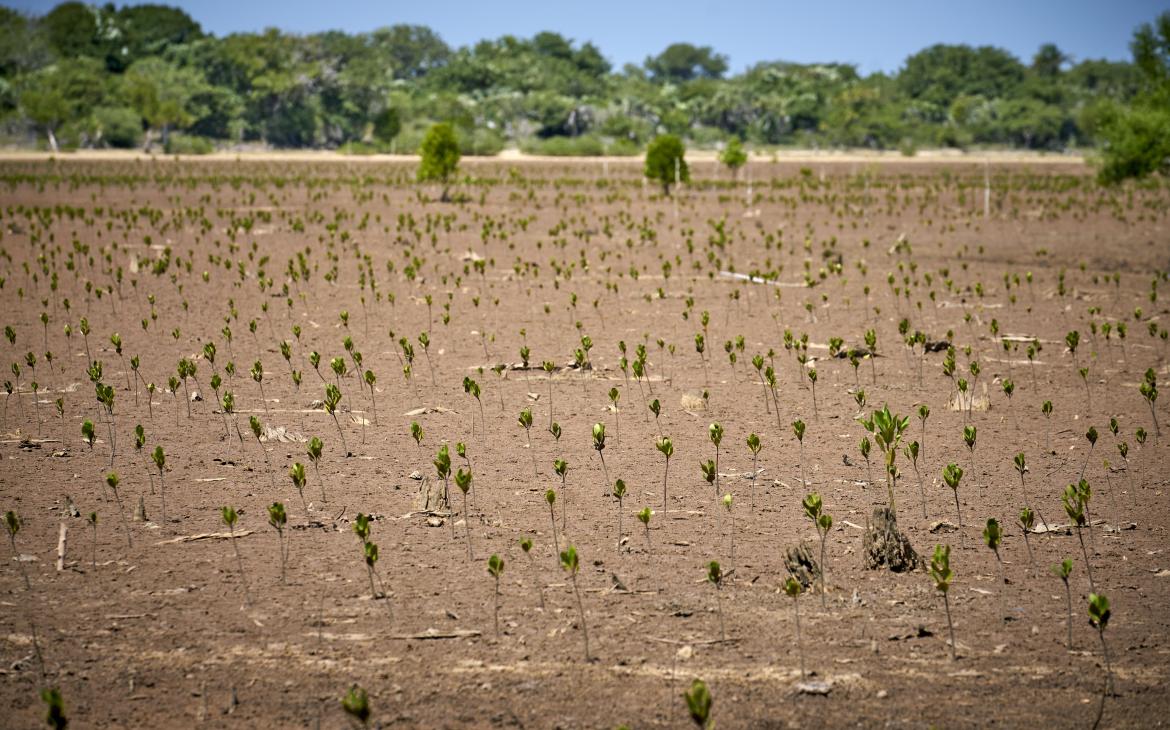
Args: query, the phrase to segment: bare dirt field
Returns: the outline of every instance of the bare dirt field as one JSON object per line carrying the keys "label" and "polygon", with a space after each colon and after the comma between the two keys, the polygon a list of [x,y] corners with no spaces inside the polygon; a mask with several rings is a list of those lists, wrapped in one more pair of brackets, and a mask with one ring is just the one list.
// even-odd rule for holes
{"label": "bare dirt field", "polygon": [[[735,183],[711,161],[695,163],[693,183],[664,197],[633,161],[474,161],[443,204],[437,188],[416,185],[409,161],[8,158],[0,163],[0,303],[5,380],[0,507],[23,521],[0,565],[0,727],[42,727],[41,687],[59,687],[72,727],[350,727],[340,700],[355,683],[368,692],[372,727],[690,727],[683,691],[703,679],[718,727],[1092,727],[1104,700],[1101,727],[1162,727],[1170,716],[1170,560],[1166,399],[1147,400],[1168,376],[1166,272],[1170,265],[1170,188],[1163,182],[1101,189],[1081,161],[782,160],[752,162]],[[898,528],[921,560],[910,570],[868,569],[866,531],[893,496]],[[813,569],[799,598],[786,596],[787,553],[804,544],[817,565],[823,543],[801,500],[815,491],[833,520],[824,540],[824,584]],[[884,407],[909,421],[896,440],[892,491],[882,442],[861,423]],[[945,601],[928,569],[936,545],[949,545],[953,578]],[[1089,623],[1089,593],[1105,594],[1112,611],[1103,635]],[[1092,498],[1072,490],[1069,505],[1088,509],[1078,529],[1061,496],[1083,478]],[[449,486],[433,464],[442,445],[450,450]],[[997,553],[984,540],[989,517],[1003,528]],[[556,553],[574,546],[579,570],[565,571]],[[1018,518],[1025,505],[1037,514],[1026,543]],[[365,514],[377,561],[354,531]],[[274,501],[288,514],[281,533],[268,524]],[[964,470],[955,492],[943,480],[948,463]],[[1051,566],[1071,558],[1067,590]],[[498,584],[487,569],[493,553],[505,561]],[[474,477],[466,497],[455,482],[459,470]],[[307,454],[311,437],[324,442],[319,462]],[[708,581],[710,561],[720,562],[722,582]],[[239,513],[230,532],[220,507]],[[701,465],[719,459],[710,485]],[[304,466],[303,494],[289,472]],[[1026,455],[1023,484],[1012,457]],[[68,546],[58,566],[60,525]]]}

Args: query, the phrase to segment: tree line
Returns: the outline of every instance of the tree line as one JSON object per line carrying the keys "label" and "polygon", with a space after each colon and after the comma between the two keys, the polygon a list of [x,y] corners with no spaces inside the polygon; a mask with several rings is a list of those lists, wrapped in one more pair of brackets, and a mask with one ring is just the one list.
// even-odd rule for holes
{"label": "tree line", "polygon": [[279,147],[415,152],[432,123],[446,122],[456,130],[464,154],[493,154],[507,145],[549,154],[638,154],[652,138],[668,132],[698,146],[721,147],[733,138],[754,146],[855,147],[881,149],[990,146],[1057,151],[1073,147],[1138,147],[1143,152],[1126,172],[1165,168],[1166,148],[1144,143],[1169,129],[1170,13],[1135,31],[1132,62],[1071,59],[1055,45],[1045,44],[1027,61],[997,47],[937,44],[909,56],[897,72],[862,74],[852,64],[763,62],[731,75],[726,57],[709,47],[677,42],[641,63],[615,68],[595,45],[546,31],[525,39],[509,35],[454,49],[429,27],[398,24],[358,34],[333,31],[301,35],[272,30],[215,37],[184,11],[163,5],[116,6],[65,2],[39,17],[0,7],[0,123],[8,140],[57,147],[153,147],[193,153],[224,145],[256,143]]}

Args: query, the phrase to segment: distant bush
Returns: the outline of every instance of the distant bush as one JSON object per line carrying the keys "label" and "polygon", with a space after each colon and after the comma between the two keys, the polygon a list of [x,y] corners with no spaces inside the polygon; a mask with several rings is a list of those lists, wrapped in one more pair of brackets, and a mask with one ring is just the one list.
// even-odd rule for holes
{"label": "distant bush", "polygon": [[126,107],[99,107],[93,112],[95,138],[94,143],[116,148],[137,148],[141,143],[143,133],[142,120],[138,113]]}
{"label": "distant bush", "polygon": [[177,133],[171,133],[164,147],[165,154],[198,155],[208,154],[214,151],[214,146],[209,139],[202,137]]}
{"label": "distant bush", "polygon": [[1139,178],[1154,173],[1170,174],[1170,113],[1163,108],[1135,106],[1131,109],[1119,109],[1114,117],[1105,124],[1102,135],[1105,141],[1098,178],[1104,183],[1117,183],[1128,178]]}
{"label": "distant bush", "polygon": [[590,135],[574,137],[555,136],[543,139],[535,139],[527,140],[521,143],[521,150],[527,154],[553,156],[603,156],[606,152],[604,143],[597,137]]}
{"label": "distant bush", "polygon": [[714,148],[722,144],[727,138],[727,133],[721,129],[711,126],[701,125],[690,128],[686,131],[686,136],[695,147],[706,149]]}
{"label": "distant bush", "polygon": [[635,142],[628,139],[618,139],[609,144],[606,151],[607,154],[613,156],[638,156],[641,152],[641,147]]}
{"label": "distant bush", "polygon": [[477,128],[471,131],[460,130],[458,135],[460,151],[463,155],[480,156],[494,156],[500,153],[505,145],[505,141],[501,134],[494,130],[483,128]]}
{"label": "distant bush", "polygon": [[338,152],[342,154],[361,156],[385,153],[389,151],[389,145],[360,141],[351,141],[342,145],[338,148]]}

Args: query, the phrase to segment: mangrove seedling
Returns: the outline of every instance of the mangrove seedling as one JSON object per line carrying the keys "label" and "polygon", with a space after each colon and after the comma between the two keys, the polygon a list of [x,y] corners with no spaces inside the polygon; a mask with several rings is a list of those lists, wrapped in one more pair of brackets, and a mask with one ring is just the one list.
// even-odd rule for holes
{"label": "mangrove seedling", "polygon": [[718,493],[718,471],[720,456],[720,447],[724,432],[723,428],[718,422],[714,422],[709,425],[709,437],[715,448],[716,455],[715,462],[715,485],[716,493]]}
{"label": "mangrove seedling", "polygon": [[687,704],[689,713],[693,721],[700,730],[713,730],[714,724],[710,717],[712,698],[706,685],[701,679],[694,679],[690,690],[684,693],[684,697]]}
{"label": "mangrove seedling", "polygon": [[275,502],[267,507],[267,512],[269,525],[273,527],[276,532],[278,539],[278,545],[280,561],[280,583],[283,585],[285,581],[287,557],[287,549],[285,545],[283,532],[287,521],[287,517],[284,505],[280,502]]}
{"label": "mangrove seedling", "polygon": [[313,465],[316,476],[320,484],[321,490],[321,502],[327,502],[324,481],[319,471],[319,464],[322,458],[323,452],[323,443],[320,438],[314,436],[309,439],[307,446],[307,454],[309,459]]}
{"label": "mangrove seedling", "polygon": [[494,624],[496,637],[498,638],[500,634],[499,627],[499,607],[500,589],[499,591],[500,578],[504,570],[504,560],[496,554],[492,554],[488,560],[488,572],[494,579]]}
{"label": "mangrove seedling", "polygon": [[728,517],[731,561],[733,565],[735,558],[735,545],[734,541],[735,527],[732,511],[734,499],[732,494],[729,492],[723,495],[721,502],[727,513]]}
{"label": "mangrove seedling", "polygon": [[920,445],[918,441],[912,441],[903,448],[903,453],[911,462],[918,480],[920,491],[920,495],[924,519],[927,519],[927,512],[924,485],[918,463],[920,456]]}
{"label": "mangrove seedling", "polygon": [[550,512],[550,517],[554,542],[554,548],[559,554],[559,541],[557,535],[557,529],[555,517],[555,512],[556,492],[552,488],[545,491],[545,500],[548,505]]}
{"label": "mangrove seedling", "polygon": [[655,397],[648,406],[650,411],[654,414],[656,427],[656,431],[661,434],[659,418],[661,411],[661,406],[659,400]]}
{"label": "mangrove seedling", "polygon": [[531,409],[525,409],[520,412],[518,419],[519,424],[525,429],[528,447],[534,471],[534,477],[538,477],[538,473],[534,451],[532,447],[530,431],[533,423],[533,417]]}
{"label": "mangrove seedling", "polygon": [[311,521],[306,501],[303,493],[307,482],[304,467],[300,462],[294,462],[289,471],[289,476],[302,501],[302,504],[305,511],[307,520]]}
{"label": "mangrove seedling", "polygon": [[785,594],[792,598],[793,602],[795,626],[795,631],[797,642],[800,665],[800,675],[802,679],[806,676],[801,636],[800,631],[798,598],[803,591],[803,587],[799,580],[790,574],[782,586]]}
{"label": "mangrove seedling", "polygon": [[926,465],[925,454],[926,432],[926,422],[931,412],[930,407],[925,403],[919,405],[917,412],[922,428],[922,440],[920,448],[924,467]]}
{"label": "mangrove seedling", "polygon": [[48,687],[41,690],[40,694],[41,700],[46,704],[46,712],[45,721],[48,726],[54,730],[65,730],[68,725],[68,719],[64,710],[63,698],[58,688],[54,687]]}
{"label": "mangrove seedling", "polygon": [[152,453],[152,460],[158,472],[160,489],[161,511],[161,522],[165,525],[167,521],[165,509],[165,473],[166,459],[164,451],[161,445],[157,445]]}
{"label": "mangrove seedling", "polygon": [[716,469],[715,462],[711,460],[704,462],[700,462],[701,471],[704,479],[710,485],[714,486],[716,479]]}
{"label": "mangrove seedling", "polygon": [[1069,580],[1073,567],[1073,561],[1067,557],[1060,563],[1051,567],[1052,573],[1062,580],[1066,592],[1067,626],[1067,635],[1066,650],[1071,652],[1073,636],[1072,631],[1072,619],[1071,590]]}
{"label": "mangrove seedling", "polygon": [[[258,359],[253,365],[250,372],[252,378],[258,385],[260,391],[262,403],[265,410],[266,416],[270,417],[262,383],[264,372],[262,362]],[[184,387],[185,385],[185,377],[184,379]]]}
{"label": "mangrove seedling", "polygon": [[943,475],[943,479],[945,484],[952,489],[954,496],[958,523],[960,528],[962,527],[961,512],[957,491],[964,473],[961,468],[954,464],[949,464],[944,468]]}
{"label": "mangrove seedling", "polygon": [[[534,567],[535,563],[530,552],[533,546],[532,538],[520,538],[519,543],[523,553],[528,557],[530,567]],[[539,581],[536,582],[540,603],[542,611],[545,607],[545,603],[543,593],[543,587]]]}
{"label": "mangrove seedling", "polygon": [[1028,535],[1034,529],[1035,521],[1035,514],[1030,508],[1025,506],[1021,509],[1018,519],[1018,524],[1021,526],[1026,546],[1029,556],[1029,564],[1034,563],[1034,557],[1031,549]]}
{"label": "mangrove seedling", "polygon": [[87,519],[88,524],[91,528],[92,538],[91,567],[92,570],[96,571],[96,557],[98,516],[96,512],[90,512]]}
{"label": "mangrove seedling", "polygon": [[483,433],[483,437],[486,441],[486,418],[484,412],[481,396],[481,389],[477,381],[469,377],[465,377],[463,381],[463,387],[466,393],[472,396],[477,402],[481,415],[481,424]]}
{"label": "mangrove seedling", "polygon": [[421,442],[424,436],[424,431],[420,424],[412,421],[410,426],[411,436],[416,442],[416,446],[421,447]]}
{"label": "mangrove seedling", "polygon": [[120,520],[123,526],[125,535],[127,540],[128,547],[132,547],[132,540],[128,525],[126,521],[123,507],[118,490],[120,482],[119,476],[114,472],[109,472],[106,477],[106,483],[114,495],[119,514]]}
{"label": "mangrove seedling", "polygon": [[[1002,529],[998,521],[994,518],[988,518],[983,534],[983,538],[985,543],[994,553],[1000,568],[1002,582],[1006,587],[1007,583],[1006,570],[999,551],[999,548],[1002,543],[1003,533]],[[1003,591],[1001,589],[1000,594],[1001,613],[1004,615],[1004,620],[1007,620],[1006,608],[1004,604]]]}
{"label": "mangrove seedling", "polygon": [[793,433],[797,437],[799,446],[799,465],[800,469],[802,486],[807,486],[807,481],[805,477],[803,462],[803,438],[806,432],[806,424],[801,419],[797,419],[792,422]]}
{"label": "mangrove seedling", "polygon": [[347,457],[349,454],[343,431],[337,416],[337,408],[342,397],[340,390],[334,383],[326,383],[325,390],[325,398],[323,402],[323,406],[327,413],[331,416],[334,421],[343,445],[343,451]]}
{"label": "mangrove seedling", "polygon": [[909,417],[904,417],[892,414],[886,405],[880,410],[874,411],[870,419],[863,422],[873,432],[875,441],[883,453],[884,458],[890,511],[896,516],[895,495],[895,486],[897,475],[895,464],[897,450],[903,436],[909,427]]}
{"label": "mangrove seedling", "polygon": [[810,383],[814,412],[814,418],[819,420],[819,415],[816,397],[815,385],[818,378],[817,370],[814,368],[808,370],[807,375]]}
{"label": "mangrove seedling", "polygon": [[95,430],[93,422],[88,419],[82,422],[81,431],[84,440],[92,451],[96,439]]}
{"label": "mangrove seedling", "polygon": [[473,561],[473,557],[470,534],[470,518],[468,510],[468,492],[471,486],[473,477],[471,472],[459,468],[455,474],[455,481],[463,496],[463,509],[469,561]]}
{"label": "mangrove seedling", "polygon": [[1041,410],[1045,418],[1046,428],[1046,451],[1051,451],[1050,429],[1051,425],[1051,415],[1053,410],[1053,406],[1051,400],[1045,400],[1042,405]]}
{"label": "mangrove seedling", "polygon": [[1101,704],[1094,727],[1098,726],[1102,715],[1105,698],[1110,691],[1113,684],[1110,659],[1107,643],[1104,638],[1104,632],[1111,616],[1110,603],[1104,594],[1090,593],[1088,606],[1089,622],[1092,627],[1096,628],[1102,645],[1104,662],[1106,667],[1106,675]]}
{"label": "mangrove seedling", "polygon": [[637,518],[644,526],[647,548],[648,553],[652,553],[652,548],[650,538],[650,534],[649,523],[653,513],[650,507],[645,507],[637,513]]}
{"label": "mangrove seedling", "polygon": [[552,374],[555,369],[555,364],[551,361],[545,360],[542,364],[542,368],[548,378],[549,388],[549,428],[551,429],[554,423],[553,418],[553,391]]}
{"label": "mangrove seedling", "polygon": [[270,485],[275,491],[275,484],[269,457],[262,441],[263,429],[261,422],[256,416],[252,415],[249,419],[250,428],[265,459],[266,465],[266,469],[270,477]]}
{"label": "mangrove seedling", "polygon": [[557,422],[553,422],[549,428],[549,433],[553,435],[557,450],[559,451],[559,439],[561,438],[563,431],[561,426]]}
{"label": "mangrove seedling", "polygon": [[341,704],[343,711],[363,728],[367,727],[371,715],[367,692],[362,688],[354,684],[342,699]]}
{"label": "mangrove seedling", "polygon": [[802,502],[805,513],[812,521],[820,539],[820,561],[818,565],[820,576],[822,603],[822,607],[826,608],[826,592],[825,581],[826,577],[825,550],[827,535],[833,524],[833,518],[828,514],[823,512],[822,498],[818,493],[814,492],[807,495]]}
{"label": "mangrove seedling", "polygon": [[375,425],[378,425],[378,419],[376,407],[375,393],[376,375],[372,370],[366,370],[364,374],[364,380],[370,391],[371,405],[374,417]]}
{"label": "mangrove seedling", "polygon": [[950,639],[952,660],[957,660],[956,644],[951,616],[949,609],[948,591],[953,579],[953,572],[949,567],[950,545],[936,545],[929,569],[929,574],[934,581],[937,590],[941,592],[944,598],[944,603],[948,624]]}
{"label": "mangrove seedling", "polygon": [[625,482],[620,478],[615,481],[612,493],[614,497],[618,502],[618,528],[617,549],[620,555],[621,550],[622,532],[622,523],[623,501],[627,491]]}
{"label": "mangrove seedling", "polygon": [[[1025,478],[1025,474],[1028,470],[1027,466],[1026,457],[1023,452],[1018,452],[1013,460],[1014,466],[1020,477],[1021,487],[1024,498],[1024,502],[1025,508],[1030,508],[1030,499],[1026,487]],[[1047,531],[1047,526],[1041,513],[1040,518],[1041,523]]]}
{"label": "mangrove seedling", "polygon": [[554,460],[554,473],[560,477],[562,485],[562,494],[564,498],[562,506],[562,531],[566,530],[567,522],[567,499],[566,482],[568,465],[566,460],[561,459]]}
{"label": "mangrove seedling", "polygon": [[376,571],[376,564],[379,558],[379,550],[376,543],[366,540],[363,544],[363,556],[366,567],[371,590],[371,596],[372,600],[377,600],[380,596],[375,587],[374,578]]}
{"label": "mangrove seedling", "polygon": [[592,428],[592,444],[594,449],[598,454],[604,471],[606,484],[609,484],[608,470],[605,463],[603,452],[606,440],[606,431],[605,424],[601,423],[595,423]]}
{"label": "mangrove seedling", "polygon": [[620,411],[619,407],[620,393],[616,387],[611,387],[608,393],[609,400],[611,401],[611,407],[615,414],[616,432],[616,441],[620,446]]}
{"label": "mangrove seedling", "polygon": [[717,561],[710,561],[707,566],[707,581],[714,585],[717,599],[717,612],[719,616],[720,624],[720,641],[726,641],[724,620],[722,611],[720,591],[724,575],[720,565]]}
{"label": "mangrove seedling", "polygon": [[578,608],[584,640],[585,660],[590,662],[590,654],[586,619],[577,578],[579,567],[579,558],[576,548],[569,544],[565,551],[560,552],[560,562],[562,569],[569,573],[571,578]]}
{"label": "mangrove seedling", "polygon": [[868,436],[864,436],[859,443],[859,450],[866,463],[867,471],[867,484],[872,488],[872,476],[870,456],[872,444]]}
{"label": "mangrove seedling", "polygon": [[656,448],[665,456],[665,464],[663,484],[663,510],[664,516],[667,512],[667,483],[669,468],[669,461],[674,452],[673,444],[670,438],[663,436],[656,441]]}
{"label": "mangrove seedling", "polygon": [[971,462],[970,466],[973,479],[975,474],[974,453],[977,440],[977,428],[973,425],[966,425],[963,430],[963,441],[968,449]]}
{"label": "mangrove seedling", "polygon": [[14,511],[10,510],[5,513],[4,521],[8,533],[14,557],[20,567],[26,590],[31,590],[31,585],[27,573],[27,569],[19,551],[16,545],[15,539],[22,526],[22,520]]}
{"label": "mangrove seedling", "polygon": [[1095,592],[1095,587],[1091,565],[1083,537],[1082,530],[1088,523],[1087,509],[1091,493],[1087,482],[1082,479],[1078,485],[1068,484],[1062,495],[1062,503],[1066,512],[1076,529],[1078,538],[1086,564],[1086,571],[1089,579],[1091,590]]}
{"label": "mangrove seedling", "polygon": [[1094,427],[1090,426],[1085,435],[1086,440],[1090,443],[1090,448],[1087,454],[1078,479],[1083,479],[1084,474],[1095,447],[1095,445],[1098,439],[1098,433]]}
{"label": "mangrove seedling", "polygon": [[746,440],[747,446],[752,453],[753,463],[751,481],[751,505],[753,512],[755,505],[755,487],[758,474],[757,465],[758,455],[762,447],[760,439],[756,433],[750,433]]}
{"label": "mangrove seedling", "polygon": [[[1155,440],[1160,434],[1160,427],[1156,415],[1155,405],[1158,394],[1156,379],[1156,374],[1151,367],[1145,373],[1143,382],[1139,386],[1139,392],[1146,401],[1150,411],[1154,430]],[[1163,340],[1166,340],[1165,333],[1163,330]]]}
{"label": "mangrove seedling", "polygon": [[876,376],[875,361],[877,354],[877,339],[875,330],[869,329],[864,333],[864,338],[868,352],[866,356],[869,360],[871,364],[871,375],[872,383],[876,386]]}
{"label": "mangrove seedling", "polygon": [[238,520],[238,513],[236,509],[230,506],[223,506],[221,509],[221,517],[223,522],[229,529],[229,534],[237,560],[237,564],[245,597],[245,606],[250,605],[250,597],[242,560],[238,545],[234,535],[234,529]]}

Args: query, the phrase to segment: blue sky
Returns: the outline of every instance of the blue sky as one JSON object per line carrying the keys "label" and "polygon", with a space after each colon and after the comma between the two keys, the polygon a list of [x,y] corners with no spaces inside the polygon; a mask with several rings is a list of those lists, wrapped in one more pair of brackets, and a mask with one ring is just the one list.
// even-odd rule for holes
{"label": "blue sky", "polygon": [[[453,47],[505,34],[528,36],[542,30],[554,30],[578,41],[593,41],[618,68],[625,62],[639,63],[675,40],[711,46],[728,56],[734,72],[761,60],[838,61],[857,64],[863,72],[896,70],[907,55],[937,42],[1000,46],[1027,61],[1041,43],[1054,42],[1075,59],[1129,60],[1128,44],[1135,27],[1170,8],[1170,0],[886,0],[720,0],[622,0],[518,0],[491,2],[464,0],[337,0],[311,3],[286,0],[174,0],[168,4],[182,6],[208,30],[218,35],[275,26],[287,31],[303,33],[334,29],[356,32],[397,23],[424,24],[434,29]],[[44,13],[57,3],[44,0],[0,0],[3,4],[36,13]]]}

